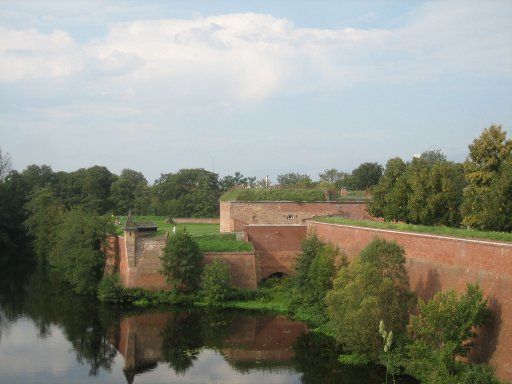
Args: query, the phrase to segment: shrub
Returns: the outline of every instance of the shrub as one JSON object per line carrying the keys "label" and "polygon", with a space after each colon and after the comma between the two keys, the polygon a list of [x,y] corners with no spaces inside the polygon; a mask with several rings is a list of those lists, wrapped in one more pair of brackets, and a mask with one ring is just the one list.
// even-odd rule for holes
{"label": "shrub", "polygon": [[229,292],[230,272],[228,263],[216,257],[213,262],[204,266],[201,276],[201,296],[206,304],[210,306],[215,306],[221,304],[226,298]]}
{"label": "shrub", "polygon": [[198,287],[201,271],[201,263],[203,257],[198,244],[194,240],[187,232],[185,227],[177,230],[175,234],[169,237],[161,258],[162,262],[162,271],[175,291],[183,293],[192,291]]}
{"label": "shrub", "polygon": [[[461,372],[461,365],[455,360],[456,356],[466,356],[469,349],[468,343],[475,337],[478,327],[483,325],[489,313],[482,291],[478,286],[468,284],[465,295],[458,295],[455,291],[439,292],[428,302],[419,299],[419,315],[411,315],[408,329],[413,341],[407,348],[408,356],[406,363],[407,372],[426,383],[433,383],[452,380]],[[477,374],[481,376],[477,368],[471,368],[468,372],[463,372],[461,376]]]}
{"label": "shrub", "polygon": [[374,239],[348,267],[340,269],[333,285],[333,289],[328,292],[326,297],[327,311],[330,326],[337,340],[347,349],[356,354],[366,354],[375,360],[381,349],[381,341],[377,330],[377,326],[381,320],[392,326],[391,330],[396,334],[405,329],[406,322],[411,296],[409,292],[408,279],[405,267],[404,250],[395,243],[390,243],[380,239]]}
{"label": "shrub", "polygon": [[127,301],[127,295],[125,289],[122,285],[117,274],[112,275],[103,277],[98,286],[97,296],[100,301],[104,302],[121,303]]}

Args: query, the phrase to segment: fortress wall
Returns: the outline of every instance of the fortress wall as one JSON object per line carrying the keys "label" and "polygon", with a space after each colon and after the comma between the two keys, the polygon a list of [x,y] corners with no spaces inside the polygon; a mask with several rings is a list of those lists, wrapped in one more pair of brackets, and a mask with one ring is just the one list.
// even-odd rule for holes
{"label": "fortress wall", "polygon": [[220,202],[220,232],[230,232],[243,231],[245,225],[252,224],[303,224],[305,220],[310,219],[316,216],[329,215],[339,215],[353,219],[360,219],[371,218],[366,209],[366,201],[326,202],[295,202],[278,201],[274,202]]}
{"label": "fortress wall", "polygon": [[260,279],[264,279],[275,273],[293,274],[297,255],[300,251],[301,243],[305,236],[306,232],[306,225],[248,225],[244,228],[248,239],[253,244],[259,263],[260,274]]}
{"label": "fortress wall", "polygon": [[339,246],[349,259],[353,259],[373,238],[378,237],[391,241],[395,241],[405,249],[411,288],[423,299],[430,299],[437,291],[454,289],[462,293],[468,283],[478,283],[489,297],[489,304],[493,314],[491,324],[484,328],[470,356],[473,361],[488,362],[495,367],[500,378],[512,381],[512,360],[509,355],[512,350],[512,243],[506,243],[463,239],[424,234],[374,229],[344,225],[331,224],[307,221],[308,231],[314,232],[324,241]]}
{"label": "fortress wall", "polygon": [[[126,247],[126,241],[124,237],[118,237],[119,261],[119,266],[118,270],[122,284],[129,288],[141,288],[153,290],[166,290],[171,288],[164,276],[160,273],[162,250],[166,243],[166,237],[146,237],[142,236],[136,238],[135,245],[134,257],[129,255],[131,249]],[[217,257],[228,262],[231,272],[231,283],[235,286],[243,288],[256,289],[258,278],[256,257],[254,252],[211,252],[203,254],[205,263],[208,263]]]}

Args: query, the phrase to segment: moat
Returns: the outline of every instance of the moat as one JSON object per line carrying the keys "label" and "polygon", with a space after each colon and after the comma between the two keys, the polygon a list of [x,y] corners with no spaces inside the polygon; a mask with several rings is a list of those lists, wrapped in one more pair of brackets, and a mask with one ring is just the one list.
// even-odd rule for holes
{"label": "moat", "polygon": [[93,299],[75,295],[59,281],[42,273],[19,275],[13,272],[0,283],[0,383],[169,383],[369,383],[381,383],[385,381],[384,371],[380,366],[355,367],[343,366],[336,360],[339,352],[331,339],[308,332],[306,324],[273,314],[242,311],[210,311],[194,308],[183,309],[155,308],[150,309],[124,308],[102,304]]}

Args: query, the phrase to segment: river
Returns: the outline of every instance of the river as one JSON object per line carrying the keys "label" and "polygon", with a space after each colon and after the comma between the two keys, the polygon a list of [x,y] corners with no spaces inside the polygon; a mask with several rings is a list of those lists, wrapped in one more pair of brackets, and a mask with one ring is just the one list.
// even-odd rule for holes
{"label": "river", "polygon": [[380,366],[354,367],[341,365],[337,360],[339,352],[332,339],[309,332],[306,324],[277,315],[234,310],[174,309],[165,308],[137,309],[102,304],[93,299],[75,295],[57,279],[41,273],[26,275],[13,273],[0,281],[0,383],[227,383],[315,383],[374,384],[386,381],[384,371]]}

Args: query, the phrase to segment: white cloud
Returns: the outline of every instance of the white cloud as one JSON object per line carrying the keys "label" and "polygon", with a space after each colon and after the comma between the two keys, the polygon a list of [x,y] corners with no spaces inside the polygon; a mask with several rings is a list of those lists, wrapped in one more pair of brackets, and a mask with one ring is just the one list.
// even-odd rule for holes
{"label": "white cloud", "polygon": [[191,100],[195,102],[211,102],[258,101],[283,92],[330,91],[363,82],[418,82],[438,76],[457,74],[473,74],[483,76],[510,76],[512,72],[511,6],[506,3],[466,1],[462,3],[446,2],[428,3],[418,8],[402,27],[388,30],[343,28],[337,29],[299,28],[288,20],[255,13],[233,14],[185,19],[141,20],[112,24],[104,37],[78,45],[66,32],[60,31],[44,34],[33,29],[21,31],[0,29],[0,81],[7,82],[39,78],[81,78],[90,92],[123,100]]}

